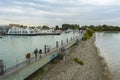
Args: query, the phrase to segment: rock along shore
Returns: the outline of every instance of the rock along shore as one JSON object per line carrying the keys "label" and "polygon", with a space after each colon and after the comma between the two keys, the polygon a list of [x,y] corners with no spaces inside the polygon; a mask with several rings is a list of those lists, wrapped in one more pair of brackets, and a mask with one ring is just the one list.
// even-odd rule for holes
{"label": "rock along shore", "polygon": [[[81,45],[76,45],[70,48],[68,51],[69,54],[68,54],[66,59],[54,64],[49,64],[47,65],[42,69],[46,70],[41,74],[43,75],[39,75],[33,78],[35,79],[32,80],[112,80],[111,77],[111,75],[107,67],[107,65],[104,60],[104,58],[102,58],[99,54],[99,50],[94,44],[95,38],[95,34],[94,36],[90,38],[90,39],[86,41],[83,41],[79,44]],[[75,62],[74,60],[76,57],[80,60],[83,61],[84,65],[81,65]]]}

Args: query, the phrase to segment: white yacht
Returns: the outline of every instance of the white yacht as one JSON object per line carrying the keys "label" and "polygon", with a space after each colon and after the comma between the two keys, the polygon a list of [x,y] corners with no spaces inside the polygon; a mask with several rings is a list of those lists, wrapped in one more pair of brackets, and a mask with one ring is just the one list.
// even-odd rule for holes
{"label": "white yacht", "polygon": [[37,35],[37,34],[34,29],[27,27],[25,28],[17,27],[13,26],[15,27],[10,28],[7,33],[7,35]]}
{"label": "white yacht", "polygon": [[13,26],[15,27],[10,28],[6,34],[7,35],[24,35],[28,36],[41,35],[60,35],[60,33],[56,32],[55,32],[52,30],[44,30],[36,28],[31,28],[27,27],[23,28],[24,27],[19,27]]}

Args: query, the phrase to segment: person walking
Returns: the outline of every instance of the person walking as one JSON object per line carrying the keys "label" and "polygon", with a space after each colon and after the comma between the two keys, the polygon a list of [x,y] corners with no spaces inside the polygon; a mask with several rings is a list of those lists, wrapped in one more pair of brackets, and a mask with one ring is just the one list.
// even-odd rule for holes
{"label": "person walking", "polygon": [[35,56],[35,60],[37,60],[38,51],[37,47],[34,51]]}
{"label": "person walking", "polygon": [[40,48],[39,53],[39,58],[43,57],[42,56],[42,50]]}

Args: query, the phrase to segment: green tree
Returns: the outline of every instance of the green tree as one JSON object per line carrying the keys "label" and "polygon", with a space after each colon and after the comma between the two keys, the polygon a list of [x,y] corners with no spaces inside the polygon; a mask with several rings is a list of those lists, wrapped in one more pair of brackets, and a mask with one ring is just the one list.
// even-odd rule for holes
{"label": "green tree", "polygon": [[49,29],[50,28],[46,25],[42,25],[44,26],[41,28],[45,29]]}
{"label": "green tree", "polygon": [[87,33],[88,33],[90,37],[94,34],[94,31],[92,29],[88,28],[87,29]]}
{"label": "green tree", "polygon": [[57,24],[55,27],[55,30],[59,30],[59,26]]}
{"label": "green tree", "polygon": [[23,25],[20,25],[20,27],[23,27]]}
{"label": "green tree", "polygon": [[80,29],[80,26],[77,24],[62,24],[62,29],[64,30],[71,29],[75,30],[73,29]]}
{"label": "green tree", "polygon": [[88,26],[83,26],[82,25],[81,30],[86,30],[86,28],[89,28],[95,31],[120,31],[120,27],[116,26],[109,25],[111,26],[107,25],[103,24],[105,25],[100,25],[96,26],[92,25]]}
{"label": "green tree", "polygon": [[87,30],[85,29],[89,26],[84,25],[86,26],[82,26],[81,29],[82,30]]}
{"label": "green tree", "polygon": [[65,30],[66,30],[70,27],[69,24],[62,24],[62,29]]}
{"label": "green tree", "polygon": [[84,39],[86,40],[93,36],[94,32],[92,29],[88,28],[87,27],[86,33],[84,35]]}

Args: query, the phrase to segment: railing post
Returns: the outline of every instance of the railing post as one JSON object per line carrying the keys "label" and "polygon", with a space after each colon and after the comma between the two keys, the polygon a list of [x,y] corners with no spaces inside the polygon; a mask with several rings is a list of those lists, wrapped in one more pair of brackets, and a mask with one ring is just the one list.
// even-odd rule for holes
{"label": "railing post", "polygon": [[77,35],[76,38],[77,40]]}
{"label": "railing post", "polygon": [[47,52],[50,52],[50,48],[49,50],[50,46],[47,45]]}
{"label": "railing post", "polygon": [[59,44],[58,46],[58,41],[56,41],[56,48],[58,48]]}
{"label": "railing post", "polygon": [[61,44],[63,47],[63,40],[61,40]]}
{"label": "railing post", "polygon": [[73,39],[74,41],[74,37],[73,35]]}
{"label": "railing post", "polygon": [[68,44],[68,37],[66,41],[67,41]]}
{"label": "railing post", "polygon": [[72,38],[71,36],[71,40],[72,42]]}
{"label": "railing post", "polygon": [[46,55],[46,45],[44,45],[44,51]]}
{"label": "railing post", "polygon": [[4,67],[3,60],[0,60],[0,75],[3,75],[4,73]]}

